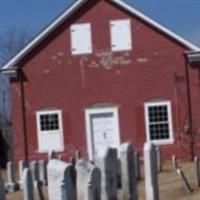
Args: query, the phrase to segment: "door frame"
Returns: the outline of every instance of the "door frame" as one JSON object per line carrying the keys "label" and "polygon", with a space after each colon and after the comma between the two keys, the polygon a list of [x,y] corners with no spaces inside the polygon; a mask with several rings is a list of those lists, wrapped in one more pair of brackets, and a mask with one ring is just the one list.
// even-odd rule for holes
{"label": "door frame", "polygon": [[115,126],[115,134],[116,140],[118,144],[119,147],[120,145],[120,131],[119,122],[118,107],[99,107],[97,108],[89,108],[85,109],[85,118],[86,132],[87,144],[87,148],[89,159],[93,161],[94,160],[93,149],[93,141],[91,125],[91,120],[90,116],[93,114],[99,114],[108,113],[112,112],[113,114]]}

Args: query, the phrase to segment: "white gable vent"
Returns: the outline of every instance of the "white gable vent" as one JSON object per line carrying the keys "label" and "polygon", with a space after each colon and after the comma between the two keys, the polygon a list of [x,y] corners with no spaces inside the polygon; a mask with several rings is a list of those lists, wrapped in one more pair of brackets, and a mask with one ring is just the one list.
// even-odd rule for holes
{"label": "white gable vent", "polygon": [[131,28],[131,23],[129,19],[126,19],[122,20],[114,20],[110,21],[110,25],[111,41],[111,47],[112,51],[117,51],[130,50],[132,49],[132,45]]}
{"label": "white gable vent", "polygon": [[70,27],[71,35],[71,50],[73,55],[83,54],[87,54],[92,53],[92,47],[91,30],[91,24],[89,23],[84,23],[82,24],[75,24]]}

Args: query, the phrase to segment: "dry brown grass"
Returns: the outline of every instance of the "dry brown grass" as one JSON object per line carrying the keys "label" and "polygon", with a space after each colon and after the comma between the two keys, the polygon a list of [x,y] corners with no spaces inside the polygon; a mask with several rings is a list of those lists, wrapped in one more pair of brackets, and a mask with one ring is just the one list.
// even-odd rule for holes
{"label": "dry brown grass", "polygon": [[[199,200],[200,198],[200,189],[196,185],[195,178],[195,174],[194,167],[193,163],[184,163],[180,164],[181,168],[184,172],[191,186],[194,190],[191,194],[188,194],[180,178],[175,171],[172,170],[172,166],[171,163],[167,163],[163,168],[163,172],[159,173],[158,179],[159,181],[159,192],[160,200]],[[138,188],[139,200],[145,200],[144,181],[140,181],[138,185]]]}
{"label": "dry brown grass", "polygon": [[[195,183],[194,167],[193,163],[183,163],[181,164],[181,168],[184,172],[189,181],[190,184],[194,190],[192,194],[188,194],[185,189],[178,175],[172,170],[172,166],[171,163],[167,163],[164,165],[163,172],[159,174],[159,188],[160,200],[199,200],[200,198],[200,188],[197,187]],[[19,191],[14,193],[5,195],[7,196],[6,200],[23,200],[23,195],[21,191]],[[145,200],[144,182],[142,179],[138,184],[138,192],[139,200]],[[5,173],[3,173],[5,179]]]}

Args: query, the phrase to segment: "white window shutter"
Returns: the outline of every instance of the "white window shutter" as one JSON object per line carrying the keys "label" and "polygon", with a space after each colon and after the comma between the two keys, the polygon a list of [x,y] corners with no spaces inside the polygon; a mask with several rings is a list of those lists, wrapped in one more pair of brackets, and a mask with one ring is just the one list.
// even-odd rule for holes
{"label": "white window shutter", "polygon": [[81,24],[75,24],[70,27],[71,35],[71,50],[73,55],[84,54],[92,53],[92,46],[91,29],[91,24],[89,23],[85,23]]}
{"label": "white window shutter", "polygon": [[111,47],[112,51],[116,51],[131,50],[132,48],[132,44],[131,27],[131,21],[128,19],[124,19],[126,20],[114,20],[110,21],[110,25],[111,41]]}

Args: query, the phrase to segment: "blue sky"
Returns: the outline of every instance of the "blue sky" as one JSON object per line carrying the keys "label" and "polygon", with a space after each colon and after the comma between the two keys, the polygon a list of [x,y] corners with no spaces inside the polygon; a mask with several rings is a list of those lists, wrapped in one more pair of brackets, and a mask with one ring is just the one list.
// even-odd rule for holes
{"label": "blue sky", "polygon": [[[187,39],[188,39],[196,44],[200,44],[200,0],[127,0],[127,2],[131,4],[147,15],[171,29]],[[6,34],[7,30],[15,28],[20,29],[25,29],[33,35],[37,33],[69,5],[73,0],[19,0],[1,0],[0,13],[0,35]]]}

